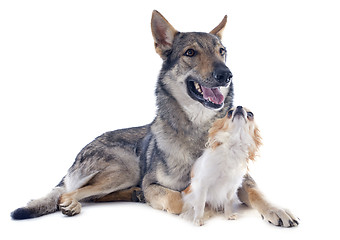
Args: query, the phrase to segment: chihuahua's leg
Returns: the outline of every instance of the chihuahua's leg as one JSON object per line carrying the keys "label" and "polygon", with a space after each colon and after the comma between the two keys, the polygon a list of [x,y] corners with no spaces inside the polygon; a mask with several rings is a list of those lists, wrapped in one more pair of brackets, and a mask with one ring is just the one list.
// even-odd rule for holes
{"label": "chihuahua's leg", "polygon": [[194,215],[194,224],[200,226],[204,225],[204,213],[207,197],[207,195],[208,189],[201,186],[199,188],[195,189],[195,200],[193,201]]}
{"label": "chihuahua's leg", "polygon": [[226,199],[224,203],[224,215],[226,219],[231,220],[236,220],[237,218],[237,213],[235,211],[235,206],[237,199],[237,195],[236,197],[235,191],[232,191],[232,192],[228,194]]}

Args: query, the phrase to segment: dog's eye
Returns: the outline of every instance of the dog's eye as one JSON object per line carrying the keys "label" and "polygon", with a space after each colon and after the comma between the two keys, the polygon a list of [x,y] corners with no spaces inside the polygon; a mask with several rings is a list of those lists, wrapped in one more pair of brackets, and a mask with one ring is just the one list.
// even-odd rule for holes
{"label": "dog's eye", "polygon": [[228,118],[231,118],[233,113],[233,110],[230,110],[227,115]]}
{"label": "dog's eye", "polygon": [[254,118],[254,114],[251,112],[247,112],[247,117],[250,121],[251,120]]}
{"label": "dog's eye", "polygon": [[224,48],[220,48],[219,53],[222,55],[220,56],[224,56],[226,53],[226,49]]}
{"label": "dog's eye", "polygon": [[185,52],[185,56],[192,57],[196,55],[196,51],[193,49],[189,49]]}

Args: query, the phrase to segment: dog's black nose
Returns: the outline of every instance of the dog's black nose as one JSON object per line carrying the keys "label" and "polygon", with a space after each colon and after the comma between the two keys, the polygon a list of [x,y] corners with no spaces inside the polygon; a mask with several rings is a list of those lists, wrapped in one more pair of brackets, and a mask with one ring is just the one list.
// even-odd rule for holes
{"label": "dog's black nose", "polygon": [[233,76],[229,68],[224,65],[222,66],[220,66],[216,67],[213,73],[213,77],[220,83],[223,85],[225,85],[230,82],[230,81]]}

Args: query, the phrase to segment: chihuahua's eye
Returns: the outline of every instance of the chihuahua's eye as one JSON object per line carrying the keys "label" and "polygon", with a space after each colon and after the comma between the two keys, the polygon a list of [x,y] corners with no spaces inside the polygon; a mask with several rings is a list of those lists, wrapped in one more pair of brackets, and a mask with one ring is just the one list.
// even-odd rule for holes
{"label": "chihuahua's eye", "polygon": [[188,57],[192,57],[196,55],[196,51],[193,49],[188,49],[185,53],[184,55]]}
{"label": "chihuahua's eye", "polygon": [[226,52],[226,49],[224,48],[220,48],[219,52],[221,56],[224,56]]}
{"label": "chihuahua's eye", "polygon": [[249,119],[253,119],[254,118],[254,114],[251,112],[247,112],[247,118]]}
{"label": "chihuahua's eye", "polygon": [[230,110],[227,115],[228,118],[231,118],[233,113],[233,110]]}

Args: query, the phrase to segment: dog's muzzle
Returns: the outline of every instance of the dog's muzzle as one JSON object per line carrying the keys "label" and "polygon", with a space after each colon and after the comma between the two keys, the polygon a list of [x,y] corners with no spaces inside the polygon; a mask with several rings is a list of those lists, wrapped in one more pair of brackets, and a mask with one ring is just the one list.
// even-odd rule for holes
{"label": "dog's muzzle", "polygon": [[217,110],[222,108],[224,105],[225,97],[222,92],[221,93],[222,88],[227,88],[230,84],[233,76],[231,72],[227,66],[223,63],[215,63],[213,66],[213,70],[209,78],[205,81],[200,80],[190,76],[186,79],[187,85],[187,90],[190,97],[195,100],[199,102],[208,108]]}

